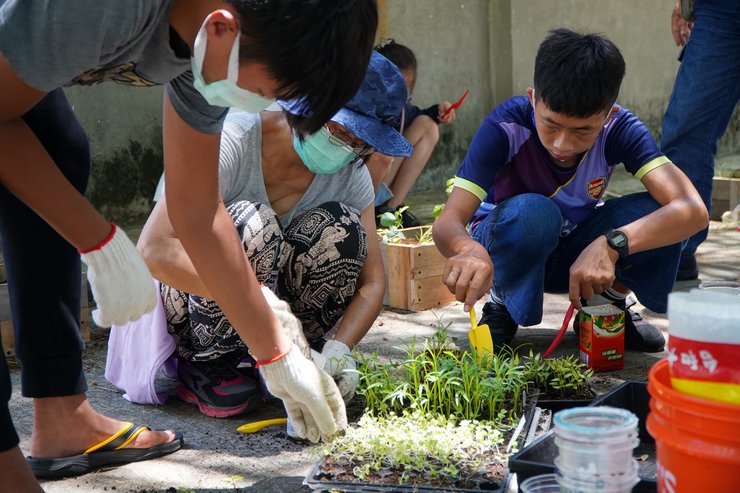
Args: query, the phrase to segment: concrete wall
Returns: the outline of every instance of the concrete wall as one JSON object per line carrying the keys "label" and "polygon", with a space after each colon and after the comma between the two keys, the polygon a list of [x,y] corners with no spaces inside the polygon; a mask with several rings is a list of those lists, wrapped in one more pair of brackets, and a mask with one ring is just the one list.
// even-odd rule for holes
{"label": "concrete wall", "polygon": [[[472,91],[461,109],[456,124],[441,129],[441,142],[415,189],[443,188],[445,180],[455,172],[473,135],[484,117],[496,104],[515,94],[522,94],[531,83],[536,49],[550,28],[563,27],[584,31],[605,33],[621,48],[627,64],[627,72],[619,101],[643,119],[657,138],[660,131],[660,124],[678,66],[678,49],[673,45],[669,19],[674,0],[461,0],[379,0],[380,20],[378,39],[391,37],[415,50],[419,65],[418,79],[413,101],[423,108],[444,99],[454,101],[469,87]],[[144,197],[157,182],[151,178],[161,172],[161,138],[161,88],[137,89],[106,84],[93,88],[71,88],[67,92],[90,135],[96,163],[91,190],[98,205],[110,196],[111,207],[119,207],[137,193]],[[740,116],[737,111],[727,134],[720,143],[720,156],[740,152]],[[146,199],[131,199],[141,211],[147,207]],[[127,177],[124,185],[117,178],[122,175]],[[143,170],[135,162],[145,160]]]}
{"label": "concrete wall", "polygon": [[[627,71],[619,102],[636,113],[659,139],[661,121],[678,67],[678,48],[674,45],[670,30],[670,14],[675,0],[646,1],[642,0],[504,0],[381,0],[381,26],[378,37],[392,37],[416,51],[420,71],[413,101],[422,106],[444,99],[453,100],[471,86],[471,95],[458,113],[458,120],[453,128],[442,128],[442,143],[415,188],[443,187],[445,177],[454,173],[477,127],[491,108],[512,95],[521,94],[531,85],[537,47],[550,29],[564,27],[580,31],[603,33],[615,42],[625,56]],[[727,133],[720,143],[719,156],[740,153],[740,111],[736,111]]]}

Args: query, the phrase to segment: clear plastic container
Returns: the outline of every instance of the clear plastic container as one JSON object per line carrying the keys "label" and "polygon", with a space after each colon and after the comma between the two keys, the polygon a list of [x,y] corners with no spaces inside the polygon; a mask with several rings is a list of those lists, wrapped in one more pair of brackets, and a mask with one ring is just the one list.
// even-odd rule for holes
{"label": "clear plastic container", "polygon": [[523,481],[519,486],[519,493],[559,493],[561,490],[555,474],[544,474],[531,477]]}
{"label": "clear plastic container", "polygon": [[556,480],[560,488],[559,493],[631,493],[634,487],[639,481],[639,477],[637,474],[637,465],[635,462],[635,471],[633,475],[614,476],[594,478],[574,478],[565,474],[560,470],[556,476]]}
{"label": "clear plastic container", "polygon": [[554,421],[555,444],[558,448],[558,455],[555,459],[561,491],[611,491],[615,492],[628,491],[639,481],[637,464],[633,457],[633,450],[639,443],[637,426],[639,421],[636,415],[627,410],[605,406],[570,408],[555,414]]}
{"label": "clear plastic container", "polygon": [[707,281],[700,284],[699,287],[700,290],[709,291],[716,293],[722,293],[740,296],[740,283],[732,281],[725,281],[718,280],[714,281]]}

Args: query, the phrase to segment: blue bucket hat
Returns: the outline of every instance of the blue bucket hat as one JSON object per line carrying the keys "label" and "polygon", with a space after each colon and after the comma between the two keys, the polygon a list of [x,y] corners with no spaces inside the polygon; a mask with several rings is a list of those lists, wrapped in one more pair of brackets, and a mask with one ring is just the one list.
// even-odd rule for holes
{"label": "blue bucket hat", "polygon": [[[354,135],[381,153],[390,156],[410,156],[413,150],[412,146],[396,129],[400,124],[400,116],[407,99],[407,90],[402,74],[396,66],[381,54],[373,51],[364,80],[355,96],[330,119],[343,126]],[[279,100],[278,104],[288,112],[298,115],[305,115],[307,106],[301,98],[292,100]]]}

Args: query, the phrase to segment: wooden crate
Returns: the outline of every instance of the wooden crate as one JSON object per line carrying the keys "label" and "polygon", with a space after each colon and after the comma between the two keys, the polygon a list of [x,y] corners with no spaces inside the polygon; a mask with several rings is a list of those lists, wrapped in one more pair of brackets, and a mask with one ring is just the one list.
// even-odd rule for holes
{"label": "wooden crate", "polygon": [[[15,347],[14,345],[13,324],[11,318],[7,282],[0,284],[0,338],[5,355],[13,355]],[[80,332],[84,342],[89,342],[90,338],[90,317],[88,305],[87,282],[86,278],[83,274],[81,286],[81,323]],[[40,297],[38,302],[43,304],[44,298]]]}
{"label": "wooden crate", "polygon": [[[414,311],[419,311],[442,306],[454,301],[454,297],[443,283],[441,275],[446,260],[437,249],[433,242],[426,243],[382,243],[381,248],[386,274],[386,297],[383,303],[393,308]],[[414,238],[429,227],[423,227],[401,229],[406,238]]]}
{"label": "wooden crate", "polygon": [[732,211],[740,202],[740,178],[733,178],[719,177],[715,176],[713,179],[712,202],[711,220],[721,220],[721,215],[726,211]]}

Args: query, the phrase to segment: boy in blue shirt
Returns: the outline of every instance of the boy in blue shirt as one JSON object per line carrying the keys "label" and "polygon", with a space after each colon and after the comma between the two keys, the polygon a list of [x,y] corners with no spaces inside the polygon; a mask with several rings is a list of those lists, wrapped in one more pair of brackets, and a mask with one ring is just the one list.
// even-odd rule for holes
{"label": "boy in blue shirt", "polygon": [[[649,352],[662,351],[665,341],[663,334],[625,306],[630,289],[649,310],[665,312],[678,264],[681,242],[708,224],[707,210],[696,190],[682,172],[664,156],[645,126],[635,115],[615,104],[626,66],[618,48],[603,36],[560,29],[552,31],[540,46],[535,63],[534,87],[527,90],[528,97],[513,97],[493,110],[480,127],[458,172],[452,193],[434,228],[434,242],[447,259],[442,279],[468,311],[482,295],[491,292],[480,323],[489,325],[496,348],[511,343],[519,325],[530,326],[542,322],[543,292],[567,293],[575,307],[611,303],[627,311],[625,333],[626,347]],[[605,201],[601,201],[613,168],[619,163],[640,180],[648,191]]]}

